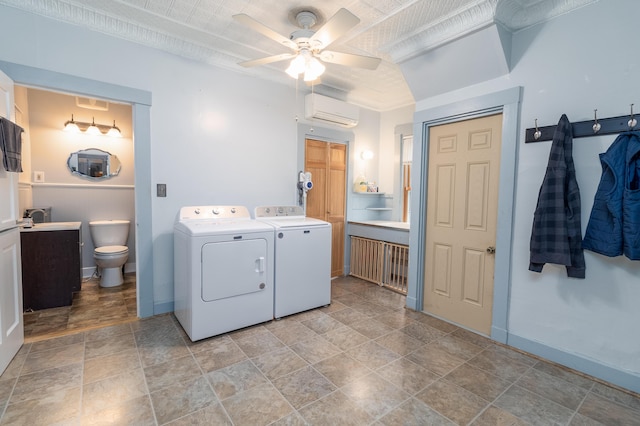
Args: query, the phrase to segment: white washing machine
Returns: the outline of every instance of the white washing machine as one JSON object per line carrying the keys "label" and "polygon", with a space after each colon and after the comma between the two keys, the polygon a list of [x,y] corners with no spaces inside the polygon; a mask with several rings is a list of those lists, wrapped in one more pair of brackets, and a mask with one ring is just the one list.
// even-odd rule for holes
{"label": "white washing machine", "polygon": [[255,219],[273,225],[275,240],[275,295],[274,318],[279,318],[318,307],[329,305],[331,301],[331,224],[321,220],[305,217],[303,209],[297,206],[263,206],[255,208]]}
{"label": "white washing machine", "polygon": [[263,222],[252,220],[248,208],[241,206],[193,206],[181,208],[179,218],[174,227],[174,309],[176,317],[192,341],[199,340],[273,319],[274,299],[274,238],[273,227]]}

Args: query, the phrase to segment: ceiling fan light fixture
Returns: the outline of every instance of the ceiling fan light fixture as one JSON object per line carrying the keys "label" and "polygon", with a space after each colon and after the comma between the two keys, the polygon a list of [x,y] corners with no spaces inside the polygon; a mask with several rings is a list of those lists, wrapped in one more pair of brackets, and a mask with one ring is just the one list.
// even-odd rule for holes
{"label": "ceiling fan light fixture", "polygon": [[286,73],[293,78],[297,79],[299,75],[305,71],[307,67],[306,62],[304,55],[300,54],[294,58],[291,62],[289,67],[287,68]]}

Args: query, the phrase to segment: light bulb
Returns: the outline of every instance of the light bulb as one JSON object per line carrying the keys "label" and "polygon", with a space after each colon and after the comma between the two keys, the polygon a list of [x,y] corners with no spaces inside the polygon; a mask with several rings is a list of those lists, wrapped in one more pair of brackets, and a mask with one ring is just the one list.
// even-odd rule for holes
{"label": "light bulb", "polygon": [[114,119],[113,124],[113,126],[108,130],[107,135],[113,137],[122,137],[120,129],[117,127]]}
{"label": "light bulb", "polygon": [[92,119],[92,124],[87,128],[86,132],[87,134],[96,135],[100,135],[101,133],[100,129],[95,125],[95,122],[93,117]]}
{"label": "light bulb", "polygon": [[72,113],[71,119],[72,120],[70,120],[66,122],[63,130],[67,132],[75,133],[79,133],[80,129],[74,120],[73,115]]}

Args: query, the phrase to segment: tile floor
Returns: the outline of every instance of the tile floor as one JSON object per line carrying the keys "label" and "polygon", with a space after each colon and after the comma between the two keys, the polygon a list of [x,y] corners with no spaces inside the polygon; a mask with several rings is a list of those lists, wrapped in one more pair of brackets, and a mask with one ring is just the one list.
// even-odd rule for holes
{"label": "tile floor", "polygon": [[90,330],[26,344],[0,378],[0,424],[27,425],[49,424],[184,425],[457,425],[640,425],[640,397],[613,388],[547,362],[498,345],[489,340],[429,316],[404,309],[404,297],[358,279],[347,277],[334,280],[332,305],[194,343],[190,341],[172,314]]}
{"label": "tile floor", "polygon": [[24,314],[24,324],[25,340],[29,342],[51,337],[64,335],[93,328],[137,320],[135,273],[124,275],[124,285],[112,288],[100,288],[98,278],[91,278],[82,282],[82,291],[74,293],[71,306],[40,310]]}

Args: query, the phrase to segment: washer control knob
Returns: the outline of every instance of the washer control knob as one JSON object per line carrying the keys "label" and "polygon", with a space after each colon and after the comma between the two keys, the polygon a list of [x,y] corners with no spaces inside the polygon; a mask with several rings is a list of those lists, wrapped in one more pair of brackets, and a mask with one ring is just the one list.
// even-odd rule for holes
{"label": "washer control knob", "polygon": [[194,211],[195,214],[198,215],[200,214],[200,209],[198,208],[197,207]]}
{"label": "washer control knob", "polygon": [[236,209],[234,206],[230,211],[235,214],[237,210]]}
{"label": "washer control knob", "polygon": [[260,283],[259,286],[260,289],[264,289],[266,287],[265,283]]}
{"label": "washer control knob", "polygon": [[216,207],[217,208],[213,208],[212,213],[215,215],[219,215],[220,213],[220,209]]}

